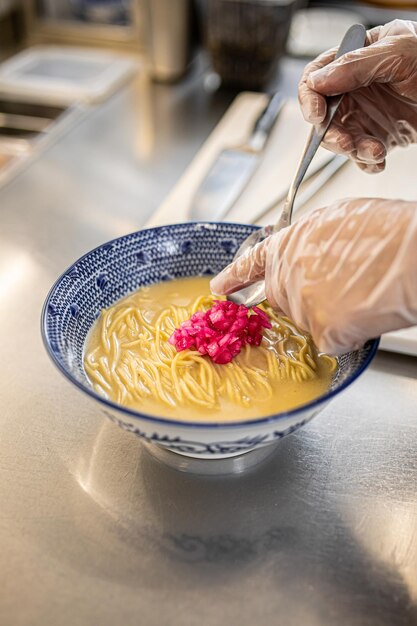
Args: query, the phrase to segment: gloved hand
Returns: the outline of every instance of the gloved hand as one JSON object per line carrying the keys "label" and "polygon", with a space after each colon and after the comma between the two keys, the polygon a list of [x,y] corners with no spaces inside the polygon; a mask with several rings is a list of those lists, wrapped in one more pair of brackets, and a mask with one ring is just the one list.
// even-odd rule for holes
{"label": "gloved hand", "polygon": [[310,333],[319,350],[335,355],[359,348],[368,339],[386,332],[417,324],[417,202],[364,198],[342,200],[328,207],[317,210],[262,242],[227,268],[211,281],[211,290],[217,294],[228,294],[265,277],[267,298],[271,305],[289,317],[302,329]]}
{"label": "gloved hand", "polygon": [[404,146],[417,141],[417,22],[395,20],[383,26],[367,31],[367,46],[356,51],[349,53],[334,61],[336,49],[329,50],[307,65],[299,85],[299,100],[304,117],[310,123],[317,124],[324,120],[326,112],[325,96],[347,93],[323,141],[323,146],[334,152],[346,154],[368,173],[377,172],[384,170],[387,151],[396,146]]}

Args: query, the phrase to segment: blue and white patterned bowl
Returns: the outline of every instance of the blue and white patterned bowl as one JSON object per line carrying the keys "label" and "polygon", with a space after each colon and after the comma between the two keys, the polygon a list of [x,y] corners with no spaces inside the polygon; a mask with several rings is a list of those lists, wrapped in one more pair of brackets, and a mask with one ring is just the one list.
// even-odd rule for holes
{"label": "blue and white patterned bowl", "polygon": [[206,423],[183,421],[179,408],[177,421],[138,412],[113,403],[98,395],[89,384],[83,368],[83,346],[88,332],[101,310],[141,286],[180,277],[215,274],[230,262],[240,242],[254,230],[253,226],[228,223],[184,223],[139,231],[109,242],[91,251],[74,263],[57,281],[47,297],[42,314],[42,330],[44,342],[49,355],[65,377],[94,401],[102,413],[122,427],[148,442],[182,455],[202,459],[215,459],[231,457],[272,444],[306,423],[321,411],[330,400],[354,381],[368,366],[377,350],[378,340],[371,340],[361,349],[340,357],[339,370],[328,393],[294,410],[252,420],[232,423]]}

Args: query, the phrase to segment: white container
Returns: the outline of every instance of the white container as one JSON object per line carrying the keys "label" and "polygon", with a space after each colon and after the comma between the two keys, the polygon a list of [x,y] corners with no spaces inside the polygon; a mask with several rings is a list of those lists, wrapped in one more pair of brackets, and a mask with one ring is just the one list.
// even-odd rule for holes
{"label": "white container", "polygon": [[56,104],[69,105],[75,102],[94,103],[104,99],[130,77],[139,70],[140,64],[136,58],[117,54],[102,50],[96,50],[58,46],[40,46],[26,49],[0,65],[0,92]]}

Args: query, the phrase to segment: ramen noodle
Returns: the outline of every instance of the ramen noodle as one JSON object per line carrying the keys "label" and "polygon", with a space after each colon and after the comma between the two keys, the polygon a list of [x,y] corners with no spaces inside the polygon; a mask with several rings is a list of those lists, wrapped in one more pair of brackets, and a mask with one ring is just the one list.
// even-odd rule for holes
{"label": "ramen noodle", "polygon": [[87,338],[84,360],[86,373],[96,391],[110,400],[148,414],[185,420],[226,421],[249,419],[288,410],[310,401],[328,389],[337,366],[336,359],[318,353],[310,337],[304,334],[287,318],[281,316],[265,303],[260,307],[269,315],[272,329],[264,329],[261,346],[246,345],[232,362],[218,365],[195,350],[178,351],[168,342],[172,332],[196,312],[209,309],[216,298],[210,294],[208,278],[196,277],[170,281],[142,288],[121,300],[102,312]]}

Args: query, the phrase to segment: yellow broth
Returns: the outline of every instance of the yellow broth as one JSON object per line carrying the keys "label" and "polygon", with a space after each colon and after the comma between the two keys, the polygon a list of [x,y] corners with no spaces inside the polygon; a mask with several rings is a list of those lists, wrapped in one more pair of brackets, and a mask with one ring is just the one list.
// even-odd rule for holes
{"label": "yellow broth", "polygon": [[213,298],[209,289],[209,278],[193,277],[165,282],[142,288],[103,311],[87,337],[84,362],[87,375],[91,383],[100,394],[118,403],[151,415],[191,421],[219,421],[230,422],[256,418],[292,409],[310,401],[326,392],[337,367],[337,361],[326,355],[319,354],[310,337],[304,334],[288,319],[281,317],[266,304],[263,308],[270,315],[272,329],[265,330],[261,346],[246,346],[232,362],[225,365],[214,364],[208,357],[189,350],[178,353],[168,340],[172,332],[196,310],[205,310],[211,306]]}

